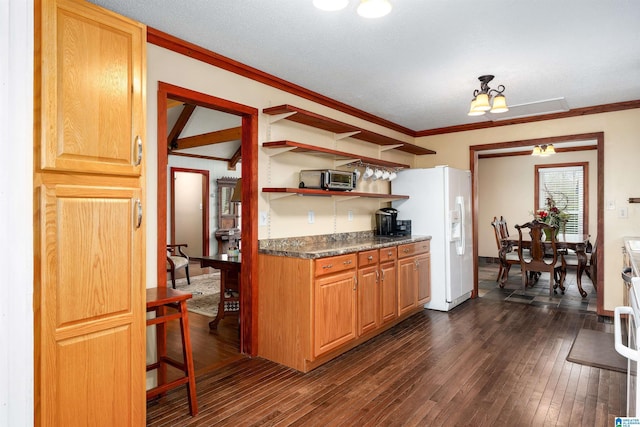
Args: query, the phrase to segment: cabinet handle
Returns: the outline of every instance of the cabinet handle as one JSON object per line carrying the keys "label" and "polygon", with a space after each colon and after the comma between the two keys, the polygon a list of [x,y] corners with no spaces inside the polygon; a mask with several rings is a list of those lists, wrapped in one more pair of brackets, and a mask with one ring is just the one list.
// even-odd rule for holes
{"label": "cabinet handle", "polygon": [[406,248],[404,249],[403,250],[404,253],[409,253],[410,251],[410,249],[408,248]]}
{"label": "cabinet handle", "polygon": [[331,264],[326,265],[322,266],[323,269],[328,269],[333,267],[333,265]]}
{"label": "cabinet handle", "polygon": [[382,270],[381,275],[381,279],[384,283],[385,277],[385,270]]}
{"label": "cabinet handle", "polygon": [[418,260],[415,260],[414,262],[416,272],[419,268],[419,264]]}
{"label": "cabinet handle", "polygon": [[354,274],[354,285],[353,290],[356,291],[357,289],[357,276],[358,275]]}
{"label": "cabinet handle", "polygon": [[376,283],[379,283],[380,275],[378,270],[376,270]]}
{"label": "cabinet handle", "polygon": [[140,165],[142,160],[142,139],[139,135],[135,137],[135,142],[137,151],[137,155],[135,165],[136,166]]}
{"label": "cabinet handle", "polygon": [[389,251],[388,252],[388,257],[392,257],[393,252],[391,250]]}
{"label": "cabinet handle", "polygon": [[136,228],[140,228],[142,220],[143,212],[141,201],[140,199],[136,199],[135,202],[135,209],[137,213],[136,226]]}
{"label": "cabinet handle", "polygon": [[347,260],[343,262],[344,265],[348,265],[352,263],[352,260]]}
{"label": "cabinet handle", "polygon": [[370,261],[374,260],[373,259],[373,257],[371,254],[370,257],[369,255],[367,259]]}

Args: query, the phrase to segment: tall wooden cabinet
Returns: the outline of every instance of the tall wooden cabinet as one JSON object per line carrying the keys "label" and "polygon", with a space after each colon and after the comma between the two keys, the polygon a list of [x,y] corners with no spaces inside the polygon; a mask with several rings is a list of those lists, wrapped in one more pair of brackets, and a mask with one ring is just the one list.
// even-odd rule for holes
{"label": "tall wooden cabinet", "polygon": [[145,71],[146,27],[81,0],[36,0],[35,17],[35,56],[34,201],[35,417],[36,425],[47,426],[103,425],[138,426],[145,424],[145,332],[144,201]]}

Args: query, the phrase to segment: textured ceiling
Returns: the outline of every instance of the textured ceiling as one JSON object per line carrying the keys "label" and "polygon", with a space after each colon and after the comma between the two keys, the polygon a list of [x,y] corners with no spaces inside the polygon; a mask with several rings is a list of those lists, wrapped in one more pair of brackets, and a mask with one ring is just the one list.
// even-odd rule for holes
{"label": "textured ceiling", "polygon": [[[144,23],[157,29],[354,107],[416,131],[552,111],[562,108],[572,109],[640,99],[640,0],[542,0],[536,1],[478,0],[391,0],[394,7],[388,16],[371,21],[356,15],[357,0],[352,0],[346,10],[326,13],[314,8],[311,0],[90,0],[97,4]],[[471,117],[466,115],[473,91],[479,88],[477,77],[484,74],[496,75],[491,88],[503,83],[508,104],[515,107],[506,115]]]}

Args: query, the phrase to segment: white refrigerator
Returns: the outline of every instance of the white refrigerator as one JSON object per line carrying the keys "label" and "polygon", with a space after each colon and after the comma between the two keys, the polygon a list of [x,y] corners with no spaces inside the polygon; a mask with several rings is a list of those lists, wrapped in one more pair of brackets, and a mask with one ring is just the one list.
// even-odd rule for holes
{"label": "white refrigerator", "polygon": [[430,244],[431,258],[431,301],[425,304],[425,308],[443,311],[448,311],[470,298],[473,287],[473,255],[471,209],[471,175],[470,171],[451,168],[447,166],[439,166],[434,168],[401,170],[391,184],[393,194],[408,195],[409,199],[395,201],[391,204],[398,210],[397,220],[411,220],[411,235],[428,235],[432,237]]}

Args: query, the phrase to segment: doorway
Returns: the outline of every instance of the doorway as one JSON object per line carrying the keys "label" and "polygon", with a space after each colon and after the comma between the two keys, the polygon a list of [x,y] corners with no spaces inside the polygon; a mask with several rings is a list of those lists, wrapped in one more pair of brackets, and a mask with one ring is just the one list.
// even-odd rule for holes
{"label": "doorway", "polygon": [[241,118],[241,167],[243,182],[241,197],[244,215],[242,217],[241,238],[243,242],[242,251],[242,260],[240,280],[240,352],[252,356],[257,355],[257,316],[253,315],[257,306],[258,277],[257,270],[258,239],[257,224],[257,204],[258,110],[254,108],[210,95],[162,82],[158,83],[158,127],[157,131],[158,141],[157,210],[158,214],[157,241],[157,276],[160,287],[166,285],[165,259],[167,235],[167,202],[168,192],[167,185],[168,145],[167,106],[170,99],[235,115]]}
{"label": "doorway", "polygon": [[187,244],[191,254],[198,254],[209,255],[209,206],[208,202],[209,186],[209,171],[171,167],[171,187],[170,220],[171,238],[170,242],[174,244],[183,243]]}
{"label": "doorway", "polygon": [[[583,141],[595,141],[595,148],[597,152],[597,239],[596,243],[597,247],[597,283],[602,287],[604,276],[603,260],[604,222],[604,132],[578,134],[545,138],[498,143],[470,146],[470,168],[472,175],[472,207],[473,229],[473,241],[474,253],[478,254],[479,240],[479,227],[488,226],[488,224],[479,224],[478,214],[479,210],[479,160],[481,156],[495,155],[496,151],[509,150],[509,152],[501,155],[508,156],[529,155],[532,150],[526,148],[536,145],[549,144],[556,145],[563,142],[576,143]],[[474,287],[473,296],[478,297],[478,274],[479,268],[478,255],[474,259]],[[604,315],[604,292],[600,291],[597,295],[597,314]],[[584,149],[577,146],[565,149],[568,151],[578,151]]]}

